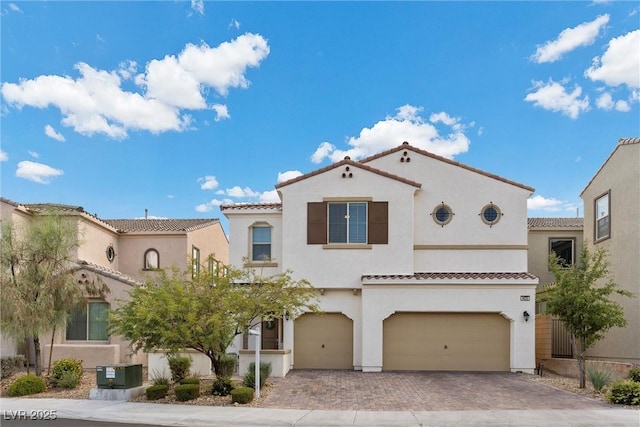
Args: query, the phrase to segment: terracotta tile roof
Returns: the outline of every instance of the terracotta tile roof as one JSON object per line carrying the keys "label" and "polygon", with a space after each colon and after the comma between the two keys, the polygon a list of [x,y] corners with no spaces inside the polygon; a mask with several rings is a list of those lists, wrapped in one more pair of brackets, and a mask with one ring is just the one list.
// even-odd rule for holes
{"label": "terracotta tile roof", "polygon": [[529,191],[534,192],[534,188],[487,172],[438,155],[429,152],[410,145],[408,142],[404,142],[402,145],[376,154],[361,160],[360,163],[366,163],[384,156],[403,150],[410,150],[422,155],[471,171],[521,188]]}
{"label": "terracotta tile roof", "polygon": [[92,263],[82,260],[78,260],[76,270],[85,269],[110,278],[132,285],[141,285],[144,283],[118,271],[96,264]]}
{"label": "terracotta tile roof", "polygon": [[640,137],[633,137],[629,138],[620,138],[616,146],[598,170],[592,177],[580,194],[580,198],[591,184],[595,178],[605,166],[617,151],[622,147],[631,145],[640,144]]}
{"label": "terracotta tile roof", "polygon": [[528,218],[528,229],[541,227],[548,228],[583,228],[584,218],[553,218],[536,217],[532,218]]}
{"label": "terracotta tile roof", "polygon": [[124,233],[131,232],[171,232],[180,231],[187,232],[202,228],[219,222],[219,219],[106,219],[103,221],[120,231]]}
{"label": "terracotta tile roof", "polygon": [[221,205],[220,208],[221,211],[228,210],[239,210],[260,209],[271,209],[282,210],[282,203],[238,203],[236,204]]}
{"label": "terracotta tile roof", "polygon": [[33,204],[23,204],[26,208],[32,211],[38,211],[36,212],[47,210],[49,209],[57,211],[68,212],[78,212],[82,213],[86,211],[80,206],[68,205],[63,204],[45,203],[35,203]]}
{"label": "terracotta tile roof", "polygon": [[527,272],[423,272],[421,273],[415,273],[411,275],[363,275],[361,280],[396,280],[400,281],[411,280],[467,280],[471,279],[476,280],[515,280],[528,279],[533,280],[539,277]]}
{"label": "terracotta tile roof", "polygon": [[421,184],[411,180],[374,168],[352,160],[347,156],[345,159],[336,163],[289,180],[276,185],[275,188],[280,188],[326,172],[343,166],[351,166],[374,173],[379,175],[405,183],[421,189]]}
{"label": "terracotta tile roof", "polygon": [[5,203],[9,204],[15,207],[21,206],[18,203],[6,198],[2,197],[0,197],[0,201],[4,202]]}

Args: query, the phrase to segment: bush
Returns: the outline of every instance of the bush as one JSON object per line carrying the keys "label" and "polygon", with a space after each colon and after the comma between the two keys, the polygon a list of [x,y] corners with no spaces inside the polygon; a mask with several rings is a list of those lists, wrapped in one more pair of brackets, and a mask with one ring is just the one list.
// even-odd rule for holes
{"label": "bush", "polygon": [[[249,366],[248,370],[244,376],[243,381],[243,386],[251,388],[255,388],[255,363],[251,362]],[[263,387],[271,373],[272,368],[270,362],[260,362],[260,386]]]}
{"label": "bush", "polygon": [[43,378],[37,376],[33,374],[27,374],[17,378],[9,387],[8,392],[8,396],[13,397],[22,396],[34,394],[42,392],[46,389],[46,384]]}
{"label": "bush", "polygon": [[60,388],[73,389],[77,387],[80,383],[82,376],[76,372],[72,371],[62,372],[61,378],[57,379],[55,385]]}
{"label": "bush", "polygon": [[15,356],[9,356],[0,358],[0,378],[5,378],[9,377],[25,364],[25,357],[21,355]]}
{"label": "bush", "polygon": [[226,378],[231,378],[235,372],[236,362],[236,354],[226,354],[221,357],[220,362],[219,371],[221,372],[216,372],[216,376]]}
{"label": "bush", "polygon": [[586,369],[588,377],[593,387],[597,392],[601,392],[603,388],[609,384],[613,378],[613,372],[608,369],[600,369],[596,367],[588,365]]}
{"label": "bush", "polygon": [[237,403],[244,404],[249,403],[253,400],[254,394],[254,389],[247,387],[240,387],[231,391],[231,397],[233,403]]}
{"label": "bush", "polygon": [[632,381],[640,383],[640,367],[635,367],[631,369],[630,369],[629,373],[628,378]]}
{"label": "bush", "polygon": [[[67,384],[71,384],[73,376],[77,376],[78,380],[78,384],[83,372],[82,361],[71,358],[61,359],[55,362],[52,369],[51,376],[53,384],[57,387],[62,387],[59,383],[64,376]],[[72,387],[65,387],[63,388],[75,388],[76,384]]]}
{"label": "bush", "polygon": [[161,373],[154,371],[152,379],[153,385],[164,385],[169,386],[171,381],[169,380],[171,379],[165,376]]}
{"label": "bush", "polygon": [[168,385],[162,384],[158,384],[149,387],[145,390],[146,396],[148,400],[157,400],[166,397],[168,390]]}
{"label": "bush", "polygon": [[171,355],[166,357],[167,358],[172,377],[172,382],[179,383],[183,379],[188,376],[192,361],[191,357],[182,356],[176,355]]}
{"label": "bush", "polygon": [[633,405],[640,405],[640,382],[636,382],[629,380],[624,380],[611,384],[608,396],[609,401],[616,404]]}
{"label": "bush", "polygon": [[234,388],[232,381],[228,378],[217,378],[213,383],[211,391],[211,394],[217,396],[225,396],[229,395]]}
{"label": "bush", "polygon": [[200,389],[199,385],[195,384],[182,384],[184,385],[179,385],[174,388],[175,395],[177,400],[182,402],[195,399],[200,396]]}
{"label": "bush", "polygon": [[195,384],[200,385],[200,378],[196,377],[185,377],[187,378],[183,378],[180,382],[181,385],[188,384]]}

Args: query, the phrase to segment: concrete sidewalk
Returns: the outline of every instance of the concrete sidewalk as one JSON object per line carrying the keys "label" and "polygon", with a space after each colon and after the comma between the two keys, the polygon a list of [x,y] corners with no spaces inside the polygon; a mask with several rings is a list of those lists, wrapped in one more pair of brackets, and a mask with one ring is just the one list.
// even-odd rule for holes
{"label": "concrete sidewalk", "polygon": [[53,411],[58,419],[73,419],[135,423],[166,426],[293,426],[298,427],[317,426],[401,426],[412,427],[435,426],[563,426],[591,426],[595,427],[608,426],[640,427],[640,411],[624,409],[562,410],[501,410],[473,411],[345,411],[274,409],[239,407],[214,407],[87,400],[12,398],[0,398],[0,419],[14,419],[20,414],[37,415],[39,411]]}

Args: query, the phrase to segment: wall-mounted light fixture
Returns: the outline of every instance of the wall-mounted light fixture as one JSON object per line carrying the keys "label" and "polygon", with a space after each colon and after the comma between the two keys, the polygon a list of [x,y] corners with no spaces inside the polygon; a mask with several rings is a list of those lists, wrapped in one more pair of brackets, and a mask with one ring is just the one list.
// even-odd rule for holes
{"label": "wall-mounted light fixture", "polygon": [[288,311],[285,311],[285,318],[288,322],[290,319],[290,315]]}
{"label": "wall-mounted light fixture", "polygon": [[525,322],[528,322],[530,316],[528,312],[524,310],[523,315]]}

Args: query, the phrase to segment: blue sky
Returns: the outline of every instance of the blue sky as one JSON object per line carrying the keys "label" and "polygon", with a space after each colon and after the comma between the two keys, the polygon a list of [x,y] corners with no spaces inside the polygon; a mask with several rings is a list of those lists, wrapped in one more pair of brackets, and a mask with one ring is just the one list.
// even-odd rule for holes
{"label": "blue sky", "polygon": [[275,183],[340,160],[347,154],[356,159],[408,142],[416,146],[536,188],[529,204],[529,216],[575,216],[583,211],[579,194],[622,137],[640,137],[640,12],[638,2],[207,2],[196,1],[128,2],[1,2],[1,196],[23,203],[47,202],[79,205],[102,218],[134,218],[148,215],[161,218],[221,217],[219,204],[276,201]]}

